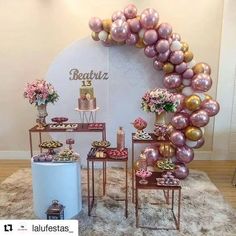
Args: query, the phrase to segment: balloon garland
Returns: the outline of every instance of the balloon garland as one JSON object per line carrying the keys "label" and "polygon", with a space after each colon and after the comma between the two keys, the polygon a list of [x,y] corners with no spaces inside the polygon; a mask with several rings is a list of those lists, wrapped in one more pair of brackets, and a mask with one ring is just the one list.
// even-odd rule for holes
{"label": "balloon garland", "polygon": [[210,66],[204,62],[196,63],[187,43],[182,41],[180,34],[172,32],[172,26],[168,23],[159,23],[159,14],[155,9],[149,8],[146,9],[138,16],[136,5],[130,4],[121,11],[115,11],[109,19],[102,20],[97,17],[92,17],[89,22],[89,26],[92,31],[92,38],[96,41],[101,41],[104,46],[119,45],[133,45],[138,48],[143,48],[146,56],[153,59],[153,67],[157,70],[163,70],[165,74],[163,81],[164,87],[175,94],[175,98],[178,102],[177,110],[168,126],[170,140],[175,150],[175,157],[172,158],[176,165],[175,173],[177,177],[184,178],[189,174],[188,169],[185,164],[191,162],[194,157],[194,153],[193,149],[200,148],[204,143],[204,131],[203,127],[207,125],[210,117],[214,116],[218,113],[220,108],[218,102],[205,93],[212,87],[211,70]]}

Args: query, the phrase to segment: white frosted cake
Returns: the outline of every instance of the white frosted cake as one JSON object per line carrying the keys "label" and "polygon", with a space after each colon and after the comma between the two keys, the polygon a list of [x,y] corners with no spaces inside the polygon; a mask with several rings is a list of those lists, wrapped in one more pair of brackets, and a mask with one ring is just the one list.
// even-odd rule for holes
{"label": "white frosted cake", "polygon": [[81,110],[89,110],[96,109],[96,99],[94,95],[94,88],[91,86],[93,85],[87,86],[82,85],[80,88],[80,98],[78,100],[78,108]]}

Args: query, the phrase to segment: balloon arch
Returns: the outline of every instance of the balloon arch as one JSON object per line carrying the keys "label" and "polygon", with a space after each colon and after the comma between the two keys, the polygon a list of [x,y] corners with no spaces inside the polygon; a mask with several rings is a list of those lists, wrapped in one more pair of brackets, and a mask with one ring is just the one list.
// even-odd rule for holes
{"label": "balloon arch", "polygon": [[169,131],[170,140],[175,148],[176,156],[172,160],[177,163],[180,178],[185,178],[188,174],[188,169],[185,164],[191,162],[194,156],[193,148],[199,148],[204,144],[203,127],[207,125],[210,117],[215,116],[219,111],[219,106],[218,102],[212,99],[209,95],[205,94],[212,86],[211,69],[209,65],[204,62],[196,63],[193,58],[194,56],[186,42],[181,41],[181,37],[179,34],[172,32],[172,26],[167,23],[159,23],[159,14],[155,9],[149,8],[146,9],[138,16],[136,5],[130,4],[122,11],[116,11],[112,14],[111,18],[102,20],[97,17],[92,17],[89,22],[89,26],[92,31],[92,38],[96,41],[101,41],[104,46],[121,45],[133,45],[138,48],[144,48],[144,54],[148,57],[153,59],[153,67],[157,70],[163,70],[165,74],[163,81],[164,87],[172,92],[178,103],[176,110],[169,126]]}

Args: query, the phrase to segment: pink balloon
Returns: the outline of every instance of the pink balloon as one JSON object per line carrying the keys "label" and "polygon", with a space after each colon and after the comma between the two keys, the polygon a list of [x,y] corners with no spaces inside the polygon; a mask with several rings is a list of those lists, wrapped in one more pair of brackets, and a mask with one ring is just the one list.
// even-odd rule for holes
{"label": "pink balloon", "polygon": [[171,36],[172,41],[178,40],[176,41],[181,41],[181,36],[177,33],[172,33]]}
{"label": "pink balloon", "polygon": [[180,130],[178,129],[183,129],[187,127],[189,124],[189,122],[188,115],[186,115],[182,113],[177,113],[172,117],[171,122],[172,126],[177,129]]}
{"label": "pink balloon", "polygon": [[104,41],[101,40],[103,46],[108,47],[112,46],[112,44],[110,42]]}
{"label": "pink balloon", "polygon": [[214,116],[218,113],[220,109],[220,105],[219,104],[216,100],[210,99],[205,99],[201,104],[201,109],[207,112],[208,116],[210,117]]}
{"label": "pink balloon", "polygon": [[197,127],[202,127],[207,125],[209,121],[209,117],[206,111],[202,110],[197,110],[199,111],[195,111],[190,117],[190,120],[193,125]]}
{"label": "pink balloon", "polygon": [[195,149],[202,147],[204,145],[205,141],[205,140],[202,136],[202,138],[196,141],[198,143],[192,148],[197,148]]}
{"label": "pink balloon", "polygon": [[120,19],[124,21],[126,21],[126,18],[123,12],[121,11],[115,11],[112,15],[112,21],[115,21]]}
{"label": "pink balloon", "polygon": [[124,41],[128,38],[129,32],[129,26],[127,22],[120,19],[112,23],[111,28],[111,35],[112,39],[118,42],[120,42]]}
{"label": "pink balloon", "polygon": [[204,92],[208,91],[211,87],[212,85],[212,81],[211,77],[208,74],[200,73],[198,74],[197,74],[193,77],[191,87],[192,85],[193,90],[197,91],[198,92]]}
{"label": "pink balloon", "polygon": [[170,24],[166,23],[161,23],[159,26],[157,32],[158,30],[158,35],[162,38],[167,39],[170,35],[171,37],[172,30],[172,26]]}
{"label": "pink balloon", "polygon": [[132,33],[130,34],[129,34],[127,39],[126,40],[126,44],[129,45],[134,45],[138,42],[138,38],[137,34]]}
{"label": "pink balloon", "polygon": [[146,46],[144,50],[145,55],[150,58],[152,58],[156,56],[156,52],[155,47],[154,45],[150,46]]}
{"label": "pink balloon", "polygon": [[157,40],[158,39],[158,35],[156,31],[157,30],[149,29],[151,30],[147,30],[144,34],[144,38],[143,39],[145,44],[150,45],[154,44]]}
{"label": "pink balloon", "polygon": [[192,78],[194,74],[193,70],[188,68],[183,74],[183,78],[186,79],[191,79]]}
{"label": "pink balloon", "polygon": [[168,59],[170,54],[170,50],[169,50],[164,53],[158,53],[156,58],[157,58],[158,61],[162,62],[166,62]]}
{"label": "pink balloon", "polygon": [[175,71],[180,74],[182,74],[185,70],[186,72],[187,66],[188,65],[184,62],[180,63],[180,64],[175,66]]}
{"label": "pink balloon", "polygon": [[124,9],[124,14],[127,19],[131,19],[136,17],[137,13],[137,9],[135,5],[133,4],[128,4]]}
{"label": "pink balloon", "polygon": [[171,53],[170,57],[170,61],[171,63],[177,65],[175,64],[179,64],[183,62],[184,58],[184,53],[181,51],[175,51]]}
{"label": "pink balloon", "polygon": [[136,18],[132,19],[130,19],[127,21],[130,27],[130,30],[135,33],[139,32],[140,28],[141,30],[141,25],[139,20]]}
{"label": "pink balloon", "polygon": [[144,27],[142,28],[150,29],[154,28],[157,24],[159,19],[159,16],[156,10],[151,8],[149,8],[145,9],[141,14],[140,19],[141,25]]}
{"label": "pink balloon", "polygon": [[173,171],[175,177],[179,179],[185,179],[189,174],[189,170],[187,166],[183,163],[176,163],[175,169],[174,172]]}
{"label": "pink balloon", "polygon": [[170,46],[168,40],[167,40],[162,39],[158,41],[156,45],[156,49],[158,53],[164,53],[168,51]]}
{"label": "pink balloon", "polygon": [[180,147],[184,145],[185,143],[185,138],[184,134],[180,131],[175,131],[173,132],[172,132],[170,136],[170,140],[175,146]]}
{"label": "pink balloon", "polygon": [[180,75],[176,74],[169,74],[165,75],[163,82],[164,86],[168,89],[172,89],[177,88],[181,85],[182,81],[182,79]]}
{"label": "pink balloon", "polygon": [[194,157],[194,153],[192,148],[190,148],[187,146],[183,146],[181,147],[177,147],[176,157],[178,161],[179,160],[182,163],[188,163],[192,161]]}
{"label": "pink balloon", "polygon": [[92,31],[96,32],[100,32],[102,29],[102,20],[100,18],[96,17],[92,17],[89,21],[89,26]]}
{"label": "pink balloon", "polygon": [[163,63],[155,59],[153,62],[153,67],[157,70],[162,70],[163,68],[164,63],[163,65]]}
{"label": "pink balloon", "polygon": [[157,146],[153,145],[151,145],[147,147],[143,150],[145,151],[143,152],[146,157],[147,163],[147,165],[151,165],[151,166],[155,165],[157,160],[161,159],[161,156],[159,155],[159,151]]}
{"label": "pink balloon", "polygon": [[175,100],[177,103],[177,110],[176,111],[178,112],[183,109],[185,96],[182,94],[175,94],[174,96]]}

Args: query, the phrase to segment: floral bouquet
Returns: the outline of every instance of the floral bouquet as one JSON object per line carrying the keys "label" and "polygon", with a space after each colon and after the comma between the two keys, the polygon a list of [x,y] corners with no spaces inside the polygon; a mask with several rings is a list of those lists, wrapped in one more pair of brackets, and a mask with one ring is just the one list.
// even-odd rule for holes
{"label": "floral bouquet", "polygon": [[142,97],[142,101],[141,105],[143,110],[149,112],[157,113],[160,114],[164,111],[169,112],[175,112],[177,107],[177,103],[174,98],[174,95],[165,89],[159,88],[157,88],[150,91],[146,92],[144,96]]}
{"label": "floral bouquet", "polygon": [[58,93],[56,92],[54,88],[51,84],[44,80],[37,80],[30,83],[27,83],[27,85],[24,91],[24,97],[29,99],[29,104],[33,104],[37,107],[38,113],[38,117],[36,121],[38,126],[37,125],[37,129],[43,129],[46,125],[46,119],[45,119],[48,114],[46,108],[47,104],[49,103],[53,103],[57,101],[59,97]]}
{"label": "floral bouquet", "polygon": [[48,103],[53,103],[58,100],[59,96],[52,85],[46,81],[44,80],[37,80],[30,83],[27,83],[27,85],[24,91],[24,97],[29,99],[29,103],[31,104],[35,104],[36,106],[45,105]]}

